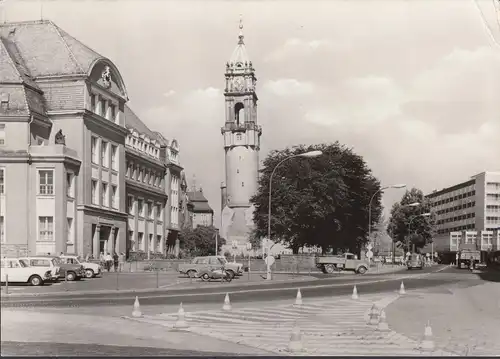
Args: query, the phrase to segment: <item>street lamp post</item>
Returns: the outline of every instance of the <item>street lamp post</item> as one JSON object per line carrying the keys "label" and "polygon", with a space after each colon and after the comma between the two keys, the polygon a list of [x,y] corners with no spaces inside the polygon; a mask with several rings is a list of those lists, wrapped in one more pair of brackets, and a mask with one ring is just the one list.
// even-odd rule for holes
{"label": "street lamp post", "polygon": [[409,237],[411,234],[411,224],[414,219],[420,217],[428,217],[432,214],[428,212],[429,213],[425,213],[417,215],[416,215],[411,218],[410,219],[408,226],[408,231],[407,245],[406,248],[408,253],[409,249]]}
{"label": "street lamp post", "polygon": [[[413,202],[413,203],[405,205],[403,205],[397,208],[397,210],[393,213],[396,214],[400,209],[404,208],[409,207],[415,207],[420,206],[420,202]],[[395,260],[395,244],[393,239],[392,244],[392,262],[394,266]]]}
{"label": "street lamp post", "polygon": [[[406,187],[406,184],[394,184],[396,185],[392,185],[380,188],[379,190],[374,193],[370,199],[369,203],[368,220],[368,237],[370,241],[371,239],[371,216],[372,202],[375,196],[379,193],[387,189],[392,188],[397,188],[397,189]],[[370,258],[368,258],[369,262],[370,264]]]}
{"label": "street lamp post", "polygon": [[[275,172],[278,167],[284,162],[290,159],[298,157],[303,157],[310,158],[317,157],[322,155],[322,151],[312,151],[300,154],[290,156],[286,158],[281,161],[276,165],[271,173],[269,181],[269,188],[268,211],[268,232],[267,235],[269,242],[271,237],[271,218],[272,210],[271,212],[272,196],[272,179]],[[266,280],[271,280],[271,263],[268,259],[267,263],[267,267]],[[270,254],[270,241],[267,245],[268,250],[267,251],[268,258]]]}

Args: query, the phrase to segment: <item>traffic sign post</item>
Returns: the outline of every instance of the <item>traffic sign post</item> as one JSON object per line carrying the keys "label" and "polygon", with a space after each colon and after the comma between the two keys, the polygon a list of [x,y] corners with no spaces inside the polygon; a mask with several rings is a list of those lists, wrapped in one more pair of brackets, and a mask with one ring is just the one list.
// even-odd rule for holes
{"label": "traffic sign post", "polygon": [[233,263],[236,263],[235,256],[236,258],[236,250],[238,247],[238,242],[235,240],[232,241],[233,255]]}
{"label": "traffic sign post", "polygon": [[252,244],[249,242],[248,242],[246,247],[248,252],[248,279],[250,282],[250,251],[252,248]]}

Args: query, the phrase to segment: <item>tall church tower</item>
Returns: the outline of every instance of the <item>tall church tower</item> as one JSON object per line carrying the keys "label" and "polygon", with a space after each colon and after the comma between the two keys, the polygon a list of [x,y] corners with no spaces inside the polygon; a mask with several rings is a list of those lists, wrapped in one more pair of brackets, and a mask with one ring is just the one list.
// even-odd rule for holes
{"label": "tall church tower", "polygon": [[260,137],[262,133],[261,127],[257,125],[257,95],[255,91],[256,82],[255,71],[246,51],[244,41],[242,21],[240,19],[240,30],[238,43],[230,59],[226,64],[224,98],[225,96],[225,125],[220,129],[224,139],[225,162],[225,183],[221,185],[222,207],[222,226],[221,235],[226,239],[229,246],[236,240],[241,248],[245,248],[249,233],[253,226],[253,207],[250,202],[250,198],[256,193],[258,184]]}

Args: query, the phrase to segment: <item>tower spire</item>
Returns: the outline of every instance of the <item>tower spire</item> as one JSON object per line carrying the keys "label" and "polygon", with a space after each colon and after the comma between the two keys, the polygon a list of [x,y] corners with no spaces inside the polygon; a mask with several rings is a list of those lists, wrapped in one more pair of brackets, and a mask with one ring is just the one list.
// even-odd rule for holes
{"label": "tower spire", "polygon": [[243,45],[244,43],[243,26],[243,19],[242,14],[240,14],[239,27],[240,31],[239,32],[239,39],[238,43],[239,45]]}

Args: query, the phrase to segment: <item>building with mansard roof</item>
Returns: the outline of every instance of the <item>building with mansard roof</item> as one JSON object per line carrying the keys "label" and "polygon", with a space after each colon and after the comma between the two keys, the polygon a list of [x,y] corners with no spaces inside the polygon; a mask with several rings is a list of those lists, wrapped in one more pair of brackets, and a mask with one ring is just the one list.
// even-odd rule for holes
{"label": "building with mansard roof", "polygon": [[209,204],[207,198],[204,196],[202,187],[198,189],[195,188],[191,191],[187,192],[187,197],[191,206],[190,210],[191,214],[193,228],[194,228],[200,225],[205,226],[213,226],[214,214],[213,210]]}
{"label": "building with mansard roof", "polygon": [[0,24],[0,240],[3,254],[72,253],[81,255],[92,254],[96,257],[102,252],[116,252],[143,251],[144,255],[174,253],[179,225],[178,220],[180,183],[182,168],[179,161],[179,147],[176,140],[168,141],[161,134],[152,131],[127,107],[128,97],[125,83],[118,69],[112,61],[83,44],[50,21],[30,21]]}

